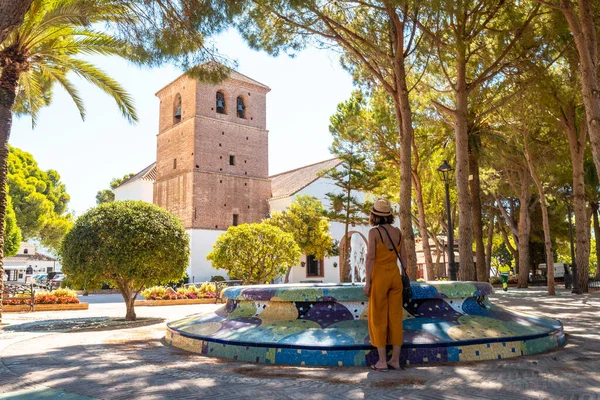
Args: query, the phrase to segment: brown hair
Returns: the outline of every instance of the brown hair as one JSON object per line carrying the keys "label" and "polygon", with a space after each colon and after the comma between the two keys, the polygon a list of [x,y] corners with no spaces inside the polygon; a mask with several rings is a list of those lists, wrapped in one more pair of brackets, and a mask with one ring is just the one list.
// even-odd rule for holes
{"label": "brown hair", "polygon": [[370,215],[369,222],[371,226],[377,226],[385,224],[390,224],[390,225],[394,223],[394,217],[393,215],[383,216],[379,216],[372,213]]}

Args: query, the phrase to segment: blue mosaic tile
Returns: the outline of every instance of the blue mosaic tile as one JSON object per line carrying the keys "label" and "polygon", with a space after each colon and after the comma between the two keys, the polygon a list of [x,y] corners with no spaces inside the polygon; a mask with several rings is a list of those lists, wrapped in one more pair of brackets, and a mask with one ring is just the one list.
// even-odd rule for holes
{"label": "blue mosaic tile", "polygon": [[[215,312],[189,317],[169,323],[166,339],[169,344],[206,355],[251,362],[303,365],[370,365],[377,360],[377,352],[370,344],[367,319],[368,299],[362,293],[362,285],[271,285],[227,288],[224,293],[227,303]],[[493,291],[489,284],[476,282],[442,282],[432,284],[412,283],[414,297],[404,306],[404,338],[401,356],[403,364],[412,365],[480,359],[499,359],[545,351],[564,344],[566,339],[560,322],[551,319],[522,315],[491,304],[486,296]]]}

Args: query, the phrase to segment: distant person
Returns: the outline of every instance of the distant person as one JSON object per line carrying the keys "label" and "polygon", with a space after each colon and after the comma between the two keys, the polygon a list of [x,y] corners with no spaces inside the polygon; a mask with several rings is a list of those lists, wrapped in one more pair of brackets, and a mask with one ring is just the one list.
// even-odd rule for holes
{"label": "distant person", "polygon": [[[369,232],[366,265],[366,280],[364,290],[364,294],[369,297],[368,320],[369,332],[371,344],[378,349],[378,362],[370,368],[383,372],[400,368],[400,351],[403,340],[403,302],[402,297],[403,287],[395,249],[399,252],[403,265],[407,265],[403,250],[403,241],[399,229],[392,226],[394,219],[389,201],[382,199],[377,199],[371,210],[370,223],[373,227]],[[388,362],[386,347],[389,343],[393,346],[392,356]]]}
{"label": "distant person", "polygon": [[510,266],[505,264],[506,265],[501,265],[498,269],[499,272],[501,277],[503,289],[506,292],[508,289],[508,285],[509,275],[511,270]]}

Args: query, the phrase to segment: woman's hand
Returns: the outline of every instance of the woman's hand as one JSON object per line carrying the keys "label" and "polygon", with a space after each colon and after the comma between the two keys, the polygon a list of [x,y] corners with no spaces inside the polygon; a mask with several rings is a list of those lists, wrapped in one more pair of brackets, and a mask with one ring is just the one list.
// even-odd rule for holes
{"label": "woman's hand", "polygon": [[370,295],[370,282],[366,282],[364,288],[363,287],[363,292],[366,297],[369,297]]}

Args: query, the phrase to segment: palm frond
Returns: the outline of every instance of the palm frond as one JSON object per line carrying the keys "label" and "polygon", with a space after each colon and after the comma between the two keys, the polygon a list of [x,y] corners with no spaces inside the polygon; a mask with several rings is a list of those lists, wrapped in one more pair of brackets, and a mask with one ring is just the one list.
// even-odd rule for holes
{"label": "palm frond", "polygon": [[16,116],[30,115],[32,119],[32,127],[36,126],[40,109],[46,106],[51,102],[52,94],[52,82],[47,80],[38,69],[33,69],[20,75],[19,84],[16,100],[12,110]]}
{"label": "palm frond", "polygon": [[81,116],[82,120],[85,120],[86,110],[82,99],[80,96],[78,90],[74,86],[68,79],[65,73],[60,69],[50,67],[50,66],[45,65],[41,67],[45,76],[58,82],[69,95],[75,104]]}
{"label": "palm frond", "polygon": [[32,49],[32,56],[42,56],[54,54],[64,54],[73,55],[77,54],[88,55],[103,55],[108,56],[115,55],[130,58],[131,52],[131,48],[126,42],[112,36],[101,33],[83,29],[71,31],[68,36],[63,36],[58,40],[48,40],[42,43],[34,49]]}
{"label": "palm frond", "polygon": [[130,20],[134,17],[129,12],[129,7],[120,0],[34,0],[21,26],[11,33],[7,39],[0,45],[0,52],[9,46],[19,51],[28,61],[27,67],[21,71],[18,94],[13,110],[16,115],[30,114],[35,127],[40,108],[50,104],[54,82],[56,82],[65,89],[75,103],[83,120],[86,112],[83,101],[78,91],[68,77],[68,72],[73,72],[101,89],[115,100],[123,116],[131,123],[138,121],[132,98],[119,83],[89,62],[75,58],[80,55],[116,55],[135,61],[134,53],[125,42],[114,36],[91,28],[92,23],[96,27],[102,22],[113,22],[125,19]]}
{"label": "palm frond", "polygon": [[131,123],[139,121],[135,108],[133,99],[119,83],[110,77],[103,71],[88,62],[78,59],[70,58],[68,65],[65,65],[66,68],[98,87],[115,100],[123,116]]}

